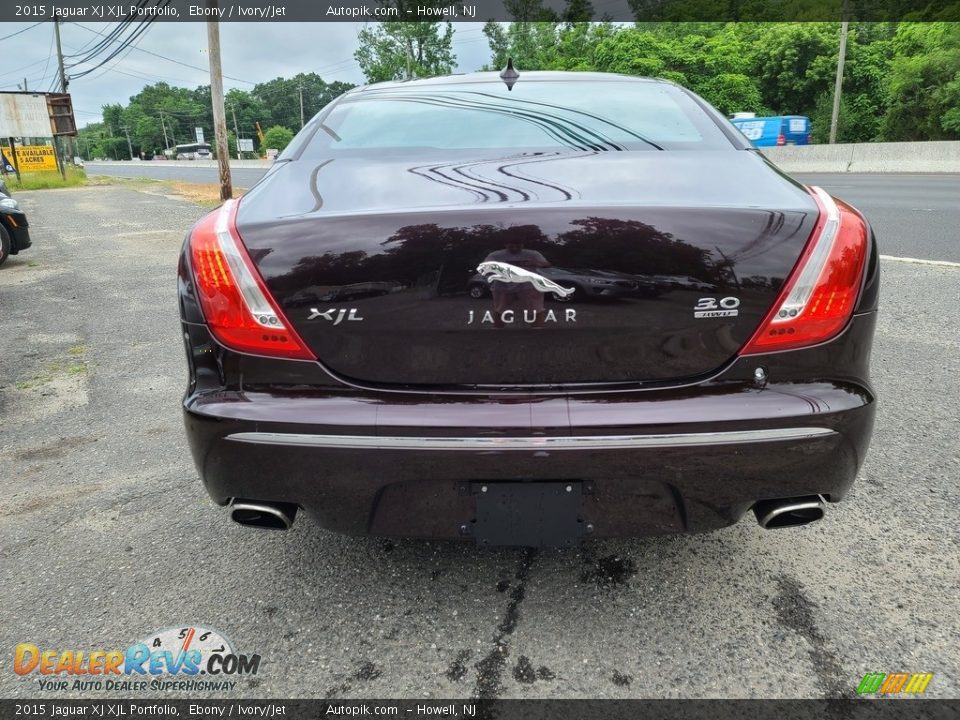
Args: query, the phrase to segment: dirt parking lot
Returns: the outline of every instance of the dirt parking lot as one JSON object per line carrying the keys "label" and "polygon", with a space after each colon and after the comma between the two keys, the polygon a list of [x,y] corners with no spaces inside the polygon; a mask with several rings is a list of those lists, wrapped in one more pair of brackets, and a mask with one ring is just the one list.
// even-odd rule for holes
{"label": "dirt parking lot", "polygon": [[[302,515],[290,533],[260,533],[235,526],[209,500],[196,477],[182,430],[179,403],[186,375],[177,317],[175,263],[184,232],[205,210],[186,201],[120,186],[17,194],[30,219],[35,246],[0,268],[0,494],[0,697],[44,697],[35,677],[19,677],[10,670],[15,645],[28,642],[50,649],[122,649],[160,629],[198,624],[224,633],[239,651],[262,655],[258,674],[230,678],[235,684],[216,697],[850,697],[865,672],[934,672],[927,697],[960,697],[960,455],[956,428],[960,398],[960,269],[884,260],[881,312],[873,365],[880,406],[873,446],[852,495],[821,522],[801,529],[763,532],[748,516],[739,525],[711,534],[589,544],[578,550],[482,550],[466,544],[342,537],[323,531]],[[57,692],[57,697],[132,694],[102,690]]]}

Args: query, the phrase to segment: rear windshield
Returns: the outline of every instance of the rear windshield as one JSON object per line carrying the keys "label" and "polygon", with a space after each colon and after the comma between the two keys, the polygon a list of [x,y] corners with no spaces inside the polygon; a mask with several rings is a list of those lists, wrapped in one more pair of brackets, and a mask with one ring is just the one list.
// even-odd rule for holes
{"label": "rear windshield", "polygon": [[526,81],[521,78],[510,92],[503,83],[471,83],[367,90],[341,99],[315,131],[305,151],[309,157],[341,152],[359,155],[366,151],[488,150],[527,151],[568,149],[573,150],[619,151],[731,149],[731,143],[714,122],[687,94],[670,85],[650,82],[610,81]]}

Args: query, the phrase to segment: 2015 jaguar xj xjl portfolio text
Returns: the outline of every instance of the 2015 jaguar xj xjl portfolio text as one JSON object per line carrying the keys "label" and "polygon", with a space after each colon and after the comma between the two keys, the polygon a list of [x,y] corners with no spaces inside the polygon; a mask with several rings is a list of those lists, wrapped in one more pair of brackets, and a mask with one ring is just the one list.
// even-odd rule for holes
{"label": "2015 jaguar xj xjl portfolio text", "polygon": [[209,495],[243,525],[287,529],[301,508],[327,528],[348,533],[469,539],[482,544],[569,545],[583,538],[703,531],[730,525],[752,508],[764,528],[810,523],[847,494],[867,451],[876,405],[867,372],[878,302],[879,272],[875,241],[861,213],[818,188],[801,185],[764,159],[726,119],[696,95],[669,82],[602,74],[533,72],[505,78],[489,73],[369,86],[342,95],[312,119],[255,187],[197,222],[185,241],[179,271],[179,299],[190,377],[183,410],[192,454]]}

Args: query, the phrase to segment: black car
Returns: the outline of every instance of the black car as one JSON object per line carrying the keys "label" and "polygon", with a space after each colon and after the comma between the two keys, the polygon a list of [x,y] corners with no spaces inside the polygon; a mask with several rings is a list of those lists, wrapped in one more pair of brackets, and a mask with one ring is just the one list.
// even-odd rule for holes
{"label": "black car", "polygon": [[[10,255],[14,255],[31,246],[28,222],[25,214],[17,202],[5,192],[0,192],[0,266],[4,263]],[[5,184],[1,190],[7,191]]]}
{"label": "black car", "polygon": [[[201,219],[187,234],[179,267],[179,302],[190,374],[183,407],[189,445],[206,490],[241,525],[288,529],[301,508],[328,528],[347,533],[470,539],[480,544],[570,545],[584,538],[704,531],[732,524],[751,508],[764,528],[808,524],[847,494],[867,451],[877,403],[868,372],[879,290],[878,253],[867,222],[855,208],[786,175],[764,158],[718,111],[684,88],[665,81],[592,73],[530,72],[507,84],[494,72],[357,88],[336,99],[308,123],[254,188]],[[659,297],[582,303],[566,277],[551,277],[550,267],[655,279]],[[377,296],[321,295],[317,289],[365,284],[397,289]],[[448,291],[467,287],[476,272],[490,286],[490,296]]]}

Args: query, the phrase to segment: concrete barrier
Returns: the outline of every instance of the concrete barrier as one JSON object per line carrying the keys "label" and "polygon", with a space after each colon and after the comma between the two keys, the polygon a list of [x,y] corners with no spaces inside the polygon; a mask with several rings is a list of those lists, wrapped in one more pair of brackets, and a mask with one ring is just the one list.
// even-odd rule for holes
{"label": "concrete barrier", "polygon": [[762,153],[786,172],[811,173],[960,173],[960,141],[931,141],[925,142],[871,143],[824,145],[790,146],[760,149]]}
{"label": "concrete barrier", "polygon": [[[130,166],[137,166],[192,167],[201,167],[218,168],[217,160],[160,160],[142,161],[138,159],[121,161],[105,160],[89,161],[90,165],[107,164],[112,164]],[[257,159],[253,160],[239,160],[231,159],[230,166],[236,168],[269,168],[272,161]]]}
{"label": "concrete barrier", "polygon": [[[786,172],[811,173],[960,173],[960,141],[930,141],[925,142],[873,143],[794,146],[763,148],[761,152]],[[170,161],[147,161],[123,161],[123,165],[161,165],[169,167],[217,167],[216,160]],[[271,163],[266,160],[231,160],[231,168],[268,168]]]}

